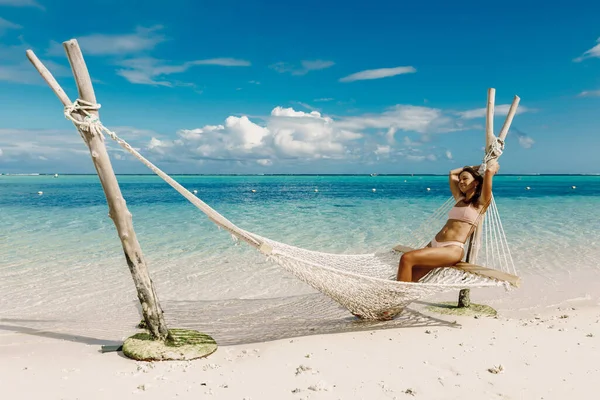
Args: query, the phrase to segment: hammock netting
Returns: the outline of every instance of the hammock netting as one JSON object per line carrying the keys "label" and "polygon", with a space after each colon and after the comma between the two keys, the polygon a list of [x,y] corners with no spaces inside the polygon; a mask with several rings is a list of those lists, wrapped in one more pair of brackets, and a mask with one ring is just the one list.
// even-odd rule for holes
{"label": "hammock netting", "polygon": [[[242,229],[231,222],[145,158],[122,139],[102,125],[97,117],[90,114],[88,110],[97,110],[99,106],[79,99],[65,110],[65,116],[76,124],[79,129],[101,136],[106,133],[121,146],[144,164],[204,213],[220,228],[227,230],[235,239],[244,241],[260,251],[271,261],[278,264],[304,282],[330,297],[353,313],[367,319],[390,318],[399,313],[413,301],[445,291],[465,288],[503,286],[508,290],[510,285],[505,281],[451,267],[438,268],[433,270],[417,283],[395,281],[400,255],[396,251],[362,254],[337,254],[312,251],[276,241]],[[466,245],[465,257],[471,264],[483,259],[486,267],[510,274],[517,275],[495,201],[493,197],[486,211]],[[447,213],[454,204],[454,198],[450,198],[413,232],[409,247],[420,248],[425,247],[447,219]],[[70,114],[80,111],[87,116],[82,122],[75,119]],[[501,150],[492,148],[490,153],[497,158]],[[489,151],[484,161],[492,159]]]}

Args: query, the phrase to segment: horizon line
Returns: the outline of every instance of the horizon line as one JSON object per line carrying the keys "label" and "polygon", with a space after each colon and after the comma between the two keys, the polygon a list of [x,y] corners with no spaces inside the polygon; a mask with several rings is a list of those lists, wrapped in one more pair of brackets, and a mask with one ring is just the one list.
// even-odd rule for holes
{"label": "horizon line", "polygon": [[[369,176],[373,177],[382,176],[448,176],[448,173],[443,174],[427,173],[391,173],[393,174],[378,173],[374,175],[367,173],[258,173],[254,174],[242,173],[230,173],[226,174],[212,173],[201,174],[195,173],[175,173],[167,175],[174,176]],[[599,176],[600,172],[598,173],[512,173],[498,174],[495,176]],[[0,173],[0,176],[65,176],[97,176],[97,173]],[[159,176],[153,173],[115,173],[115,176]]]}

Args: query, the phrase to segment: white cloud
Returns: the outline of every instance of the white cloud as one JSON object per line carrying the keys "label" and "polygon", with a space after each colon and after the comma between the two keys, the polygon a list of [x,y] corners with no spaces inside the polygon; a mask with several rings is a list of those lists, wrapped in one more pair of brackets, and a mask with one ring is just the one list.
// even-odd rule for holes
{"label": "white cloud", "polygon": [[315,99],[312,101],[319,102],[327,102],[332,101],[335,99],[333,98],[317,98],[319,99]]}
{"label": "white cloud", "polygon": [[[422,155],[413,146],[426,147],[422,141],[414,142],[407,138],[408,142],[396,144],[392,138],[397,131],[407,131],[419,133],[421,138],[432,134],[451,132],[462,128],[456,126],[451,116],[445,116],[441,110],[415,106],[398,105],[378,114],[366,114],[357,116],[332,118],[314,110],[306,112],[280,106],[273,108],[269,116],[260,124],[244,116],[230,116],[222,124],[205,126],[200,128],[179,130],[175,140],[155,137],[146,142],[146,149],[159,157],[192,160],[210,160],[248,162],[264,166],[285,163],[312,162],[316,160],[335,160],[356,162],[369,161],[376,157],[403,157],[411,161],[437,160],[436,154]],[[409,151],[403,151],[407,146]]]}
{"label": "white cloud", "polygon": [[[486,108],[480,108],[459,112],[457,113],[461,118],[466,119],[484,118],[486,115]],[[496,105],[494,108],[494,116],[503,115],[507,115],[510,108],[510,104],[504,104],[502,105]],[[515,116],[516,115],[532,111],[532,110],[528,108],[523,106],[518,106]]]}
{"label": "white cloud", "polygon": [[[73,171],[85,173],[94,173],[95,170],[91,161],[89,150],[74,127],[69,129],[60,130],[54,129],[0,129],[0,146],[2,153],[0,160],[0,170],[8,172],[68,172]],[[111,159],[119,161],[119,167],[124,172],[148,172],[147,168],[112,140],[107,137],[105,143]],[[142,151],[142,145],[151,137],[161,137],[156,132],[128,127],[110,127],[118,135],[126,139],[135,150]]]}
{"label": "white cloud", "polygon": [[127,79],[130,83],[172,87],[173,86],[194,86],[193,84],[174,81],[172,82],[164,79],[165,76],[175,74],[182,73],[194,66],[207,65],[212,65],[228,67],[239,67],[251,65],[248,61],[230,58],[220,58],[190,61],[175,65],[166,63],[166,61],[150,57],[141,57],[120,61],[119,64],[122,68],[117,70],[117,74]]}
{"label": "white cloud", "polygon": [[[167,41],[166,36],[161,33],[163,27],[158,25],[147,28],[145,27],[137,27],[133,33],[123,34],[94,34],[76,37],[84,55],[100,56],[105,55],[119,55],[136,54],[145,51],[152,50],[158,44]],[[48,55],[64,55],[65,53],[62,44],[52,41],[48,50]]]}
{"label": "white cloud", "polygon": [[446,150],[445,155],[448,160],[452,160],[453,158],[453,156],[450,150]]}
{"label": "white cloud", "polygon": [[3,151],[1,147],[0,150],[0,158],[3,154]]}
{"label": "white cloud", "polygon": [[0,36],[2,36],[6,30],[11,29],[20,29],[23,27],[22,26],[15,23],[9,21],[1,17],[0,18]]}
{"label": "white cloud", "polygon": [[415,147],[417,147],[422,145],[424,144],[420,141],[414,141],[407,136],[405,136],[403,141],[404,145],[410,148]]}
{"label": "white cloud", "polygon": [[3,155],[4,161],[11,159],[34,158],[40,159],[40,157],[49,158],[60,158],[70,153],[83,154],[89,154],[87,148],[75,129],[69,131],[65,130],[35,130],[13,129],[0,129],[0,145],[3,150]]}
{"label": "white cloud", "polygon": [[524,148],[531,148],[534,143],[535,143],[533,139],[529,137],[519,137],[519,144]]}
{"label": "white cloud", "polygon": [[462,129],[449,117],[443,114],[442,110],[420,106],[404,105],[397,105],[379,114],[365,114],[354,117],[348,117],[344,118],[339,122],[339,126],[344,128],[358,131],[370,128],[383,129],[389,129],[393,127],[396,130],[413,131],[421,134],[448,132]]}
{"label": "white cloud", "polygon": [[597,44],[593,47],[585,52],[580,56],[574,59],[573,61],[576,62],[580,62],[586,59],[591,58],[596,58],[600,57],[600,38],[597,39]]}
{"label": "white cloud", "polygon": [[522,147],[527,149],[531,148],[535,141],[525,133],[515,127],[512,127],[509,133],[513,133],[517,135],[519,143]]}
{"label": "white cloud", "polygon": [[413,73],[417,72],[415,68],[411,66],[401,66],[403,67],[385,68],[367,70],[361,71],[344,77],[339,80],[341,82],[351,82],[361,80],[368,80],[385,78],[403,74]]}
{"label": "white cloud", "polygon": [[289,108],[275,107],[264,125],[259,125],[245,116],[239,117],[229,116],[222,125],[208,125],[201,128],[181,130],[177,132],[177,139],[167,142],[152,140],[147,148],[157,154],[176,154],[192,159],[251,161],[263,166],[271,166],[275,160],[294,159],[310,160],[319,159],[343,159],[357,143],[353,144],[364,135],[349,130],[337,128],[334,120],[315,111],[308,113]]}
{"label": "white cloud", "polygon": [[289,73],[293,75],[304,75],[311,71],[325,69],[331,67],[336,64],[332,61],[318,60],[309,61],[311,60],[301,60],[301,66],[296,66],[292,64],[284,62],[278,62],[274,64],[270,65],[270,67],[280,73]]}
{"label": "white cloud", "polygon": [[408,154],[410,155],[406,155],[406,159],[410,161],[412,161],[421,162],[426,160],[431,161],[436,161],[437,157],[436,156],[432,154],[426,155],[416,155]]}
{"label": "white cloud", "polygon": [[0,0],[0,5],[19,7],[35,7],[44,10],[45,8],[34,0]]}
{"label": "white cloud", "polygon": [[378,155],[382,155],[389,154],[391,151],[391,146],[387,145],[380,145],[378,144],[374,153]]}
{"label": "white cloud", "polygon": [[593,97],[600,96],[600,90],[593,90],[589,91],[583,91],[580,93],[579,93],[578,97]]}
{"label": "white cloud", "polygon": [[[35,68],[27,61],[23,61],[19,63],[11,63],[4,65],[0,65],[0,81],[24,84],[43,85],[47,85]],[[71,76],[71,71],[62,65],[49,61],[43,61],[45,66],[50,70],[55,77]]]}

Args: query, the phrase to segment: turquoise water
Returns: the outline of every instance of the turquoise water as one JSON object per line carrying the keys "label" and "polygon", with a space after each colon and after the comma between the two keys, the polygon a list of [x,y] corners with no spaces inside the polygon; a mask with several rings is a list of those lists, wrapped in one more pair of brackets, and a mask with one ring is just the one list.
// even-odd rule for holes
{"label": "turquoise water", "polygon": [[[130,333],[138,317],[136,293],[97,176],[0,176],[0,181],[0,321],[12,321],[17,325],[110,339]],[[224,341],[266,339],[300,333],[309,325],[321,332],[348,328],[347,313],[243,243],[236,245],[227,232],[218,229],[196,208],[156,176],[118,176],[124,198],[133,216],[134,227],[168,321],[214,332]],[[338,253],[360,253],[386,250],[399,243],[408,243],[413,229],[450,197],[446,176],[174,176],[181,184],[240,227],[275,240],[310,249]],[[579,301],[597,301],[600,285],[599,265],[600,255],[600,176],[497,176],[494,182],[495,197],[515,263],[525,283],[519,291],[507,293],[493,289],[475,291],[476,297],[504,311],[532,310]],[[269,330],[264,327],[264,321],[270,321]]]}

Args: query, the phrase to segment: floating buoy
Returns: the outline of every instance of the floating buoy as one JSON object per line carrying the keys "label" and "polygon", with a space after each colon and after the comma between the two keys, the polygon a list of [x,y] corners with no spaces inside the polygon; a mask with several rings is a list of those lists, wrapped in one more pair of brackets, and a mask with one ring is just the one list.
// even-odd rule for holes
{"label": "floating buoy", "polygon": [[38,195],[42,195],[44,193],[42,191],[38,191],[37,193]]}
{"label": "floating buoy", "polygon": [[317,190],[315,187],[314,192],[318,192],[318,188]]}
{"label": "floating buoy", "polygon": [[193,193],[196,194],[198,193],[198,190],[193,190]]}
{"label": "floating buoy", "polygon": [[254,189],[252,189],[251,192],[254,193],[257,191]]}
{"label": "floating buoy", "polygon": [[527,185],[526,190],[530,190],[530,187],[528,186]]}
{"label": "floating buoy", "polygon": [[430,191],[431,189],[429,187],[425,190]]}
{"label": "floating buoy", "polygon": [[570,188],[575,189],[576,189],[576,186],[573,186]]}
{"label": "floating buoy", "polygon": [[376,189],[374,188],[373,187],[372,192],[376,192]]}

